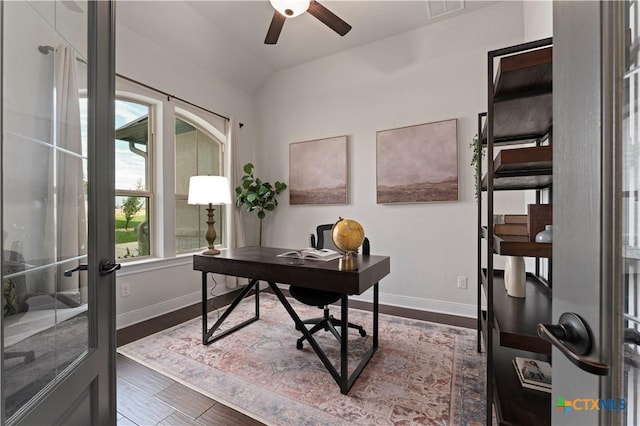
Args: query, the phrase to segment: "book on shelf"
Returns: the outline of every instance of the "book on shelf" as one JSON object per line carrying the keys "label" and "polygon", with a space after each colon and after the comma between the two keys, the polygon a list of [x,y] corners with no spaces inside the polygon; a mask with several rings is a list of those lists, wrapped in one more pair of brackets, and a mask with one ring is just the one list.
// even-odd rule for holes
{"label": "book on shelf", "polygon": [[552,386],[551,383],[551,366],[548,362],[526,358],[518,357],[513,358],[513,364],[520,382],[523,387],[546,392],[551,393]]}
{"label": "book on shelf", "polygon": [[325,249],[305,248],[306,249],[294,250],[288,251],[277,255],[277,257],[282,257],[300,259],[327,261],[333,260],[339,258],[343,256],[343,254],[334,250],[329,249]]}

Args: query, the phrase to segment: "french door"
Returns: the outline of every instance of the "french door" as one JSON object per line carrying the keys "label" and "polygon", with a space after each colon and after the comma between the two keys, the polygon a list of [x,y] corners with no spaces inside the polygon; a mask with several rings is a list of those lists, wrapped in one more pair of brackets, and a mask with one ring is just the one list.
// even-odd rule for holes
{"label": "french door", "polygon": [[[73,425],[115,424],[115,332],[114,263],[114,94],[114,5],[111,1],[57,0],[53,1],[10,1],[1,3],[2,41],[2,172],[1,183],[3,310],[2,323],[2,409],[0,415],[3,424],[14,425],[56,424]],[[86,114],[88,131],[81,131],[81,114]],[[87,109],[80,110],[79,97],[87,97]]]}
{"label": "french door", "polygon": [[553,320],[562,323],[562,314],[574,313],[586,323],[585,338],[577,339],[562,350],[554,347],[552,354],[553,383],[552,406],[552,425],[639,425],[640,357],[638,346],[640,339],[640,270],[640,74],[638,1],[621,2],[553,2],[554,34],[553,71],[554,89],[554,200],[554,233]]}

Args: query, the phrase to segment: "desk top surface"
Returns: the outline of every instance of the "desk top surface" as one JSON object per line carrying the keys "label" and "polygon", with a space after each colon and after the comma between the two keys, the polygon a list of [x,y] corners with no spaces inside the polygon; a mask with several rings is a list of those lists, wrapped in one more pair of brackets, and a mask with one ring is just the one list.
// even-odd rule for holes
{"label": "desk top surface", "polygon": [[352,271],[342,271],[338,269],[339,259],[328,261],[305,260],[277,257],[277,255],[292,250],[284,248],[262,247],[244,247],[240,248],[222,250],[220,254],[215,256],[201,255],[194,255],[193,262],[194,270],[275,282],[349,294],[360,294],[375,284],[390,272],[390,258],[386,256],[371,255],[367,256],[358,255],[358,270]]}

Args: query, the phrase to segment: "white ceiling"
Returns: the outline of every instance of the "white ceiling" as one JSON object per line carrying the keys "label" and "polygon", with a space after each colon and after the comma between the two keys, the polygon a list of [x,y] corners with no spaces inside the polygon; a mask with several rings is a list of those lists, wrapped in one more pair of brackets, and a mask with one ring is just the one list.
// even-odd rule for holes
{"label": "white ceiling", "polygon": [[[254,1],[247,0],[225,1],[141,1],[119,0],[116,9],[116,18],[118,23],[191,61],[206,69],[215,70],[216,74],[233,85],[251,93],[256,90],[276,71],[399,34],[491,4],[496,1],[465,1],[463,10],[431,18],[430,13],[431,8],[427,1],[406,1],[318,0],[325,6],[353,27],[347,35],[341,37],[308,13],[286,20],[277,45],[263,44],[274,11],[268,0]],[[442,1],[433,0],[433,7],[442,6]]]}

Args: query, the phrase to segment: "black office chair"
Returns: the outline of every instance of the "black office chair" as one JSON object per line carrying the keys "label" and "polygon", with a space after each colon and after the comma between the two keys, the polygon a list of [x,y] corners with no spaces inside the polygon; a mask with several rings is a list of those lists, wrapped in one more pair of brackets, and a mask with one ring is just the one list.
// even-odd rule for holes
{"label": "black office chair", "polygon": [[[289,289],[290,294],[297,300],[309,306],[316,306],[323,310],[323,316],[301,321],[305,324],[313,324],[313,328],[309,329],[310,334],[313,334],[320,330],[330,331],[340,342],[340,334],[337,329],[343,324],[339,319],[334,318],[329,312],[329,305],[338,301],[341,297],[340,293],[318,290],[291,285]],[[317,226],[317,241],[315,235],[311,234],[311,246],[318,249],[326,248],[340,251],[334,244],[331,236],[332,224],[326,224]],[[370,247],[369,240],[365,238],[362,248],[362,255],[370,255]],[[349,322],[348,327],[358,330],[361,336],[366,336],[366,332],[363,327]],[[304,340],[307,338],[303,336],[297,340],[296,345],[297,349],[302,349]]]}

